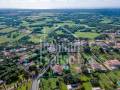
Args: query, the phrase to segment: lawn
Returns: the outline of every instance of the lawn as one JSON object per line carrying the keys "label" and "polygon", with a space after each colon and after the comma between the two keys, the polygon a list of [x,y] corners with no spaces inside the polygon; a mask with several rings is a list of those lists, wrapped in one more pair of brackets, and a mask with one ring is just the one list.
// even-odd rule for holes
{"label": "lawn", "polygon": [[80,78],[81,81],[86,82],[90,80],[90,78],[89,77],[85,75],[81,75]]}
{"label": "lawn", "polygon": [[0,36],[0,44],[8,42],[10,40],[8,38]]}
{"label": "lawn", "polygon": [[10,41],[14,42],[19,40],[24,37],[28,35],[28,34],[16,31],[17,32],[12,32],[10,36]]}
{"label": "lawn", "polygon": [[44,41],[47,36],[47,34],[38,34],[34,35],[31,35],[29,41],[30,41],[34,43],[39,43],[43,41]]}
{"label": "lawn", "polygon": [[64,82],[60,81],[60,90],[68,90],[66,84],[65,86]]}
{"label": "lawn", "polygon": [[81,38],[79,37],[84,38],[93,39],[100,35],[99,33],[86,32],[76,32],[73,34],[77,36],[75,37]]}
{"label": "lawn", "polygon": [[58,79],[56,78],[50,78],[48,79],[41,79],[42,85],[41,90],[54,90],[57,86],[56,85],[56,81],[58,81]]}
{"label": "lawn", "polygon": [[99,76],[99,81],[101,88],[102,88],[106,90],[113,90],[113,88],[114,84],[111,80],[106,74],[102,73],[100,74],[99,72],[98,78]]}
{"label": "lawn", "polygon": [[[32,82],[30,81],[27,82],[29,83],[25,83],[21,86],[17,88],[19,89],[16,90],[29,90],[31,89]],[[27,88],[28,88],[29,89],[27,89]]]}
{"label": "lawn", "polygon": [[84,90],[92,90],[92,86],[90,82],[84,82],[83,84]]}
{"label": "lawn", "polygon": [[82,86],[84,89],[85,90],[92,90],[92,86],[90,82],[90,77],[89,77],[85,75],[81,75],[80,78],[80,80],[83,82]]}
{"label": "lawn", "polygon": [[118,75],[113,72],[110,72],[106,74],[108,76],[112,82],[117,82],[120,78],[119,76],[116,76]]}

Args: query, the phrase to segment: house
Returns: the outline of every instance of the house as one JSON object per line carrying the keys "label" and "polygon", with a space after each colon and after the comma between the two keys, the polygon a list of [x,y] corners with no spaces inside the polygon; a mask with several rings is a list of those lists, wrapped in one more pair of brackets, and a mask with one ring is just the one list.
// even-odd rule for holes
{"label": "house", "polygon": [[106,71],[106,68],[101,65],[97,63],[92,63],[94,64],[91,64],[92,69],[98,71]]}
{"label": "house", "polygon": [[91,74],[92,73],[92,69],[90,68],[86,68],[82,69],[83,73],[87,74]]}
{"label": "house", "polygon": [[57,64],[53,66],[52,69],[54,74],[62,75],[63,71],[63,67],[61,65]]}
{"label": "house", "polygon": [[21,63],[23,63],[25,61],[27,61],[25,60],[29,57],[25,54],[21,55],[20,54],[19,61]]}
{"label": "house", "polygon": [[81,46],[89,46],[89,44],[88,40],[81,40]]}
{"label": "house", "polygon": [[31,31],[26,29],[21,29],[20,32],[28,34],[32,33],[31,32]]}
{"label": "house", "polygon": [[106,68],[102,65],[97,62],[93,59],[92,58],[89,62],[90,65],[93,71],[106,71]]}
{"label": "house", "polygon": [[120,31],[119,29],[116,33],[116,35],[120,35]]}
{"label": "house", "polygon": [[80,88],[78,83],[74,84],[67,85],[67,89],[70,90],[80,90]]}
{"label": "house", "polygon": [[118,60],[109,60],[105,62],[104,61],[104,65],[110,70],[112,70],[120,68],[120,61]]}
{"label": "house", "polygon": [[4,83],[4,81],[2,80],[0,80],[0,85]]}
{"label": "house", "polygon": [[67,85],[67,89],[69,90],[73,90],[72,86],[71,85]]}
{"label": "house", "polygon": [[103,90],[99,87],[93,87],[92,90]]}
{"label": "house", "polygon": [[48,51],[53,53],[54,52],[56,51],[55,46],[53,45],[49,47],[48,46]]}
{"label": "house", "polygon": [[11,54],[11,52],[10,52],[6,50],[7,51],[3,51],[3,55],[6,56],[10,56]]}
{"label": "house", "polygon": [[116,41],[116,48],[119,48],[120,50],[120,41]]}
{"label": "house", "polygon": [[117,90],[120,90],[120,88],[117,88]]}

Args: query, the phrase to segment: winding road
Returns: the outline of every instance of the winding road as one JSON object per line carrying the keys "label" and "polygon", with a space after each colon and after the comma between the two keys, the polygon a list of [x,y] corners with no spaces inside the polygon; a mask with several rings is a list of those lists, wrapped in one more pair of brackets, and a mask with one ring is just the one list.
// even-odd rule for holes
{"label": "winding road", "polygon": [[[51,59],[50,60],[50,61],[46,67],[42,69],[43,72],[39,74],[37,78],[33,80],[31,90],[39,90],[39,86],[40,80],[39,79],[46,73],[49,68],[54,62],[56,60],[56,56],[55,56]],[[74,34],[65,28],[63,27],[64,30],[70,34],[75,38],[77,38]],[[58,28],[57,26],[56,30]],[[51,33],[50,31],[49,34]]]}
{"label": "winding road", "polygon": [[51,59],[50,60],[50,61],[46,67],[42,69],[43,72],[38,75],[38,77],[33,80],[31,90],[39,90],[39,86],[40,80],[39,79],[46,73],[49,68],[54,62],[56,60],[56,56],[55,56]]}

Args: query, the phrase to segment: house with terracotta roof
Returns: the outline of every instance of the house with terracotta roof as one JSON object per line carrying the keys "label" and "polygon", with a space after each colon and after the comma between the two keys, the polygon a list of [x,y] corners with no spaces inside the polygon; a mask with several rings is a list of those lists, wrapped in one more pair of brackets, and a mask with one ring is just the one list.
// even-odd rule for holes
{"label": "house with terracotta roof", "polygon": [[110,70],[112,70],[120,68],[120,61],[118,60],[109,60],[105,62],[104,61],[104,65]]}
{"label": "house with terracotta roof", "polygon": [[63,67],[61,65],[57,64],[53,66],[52,69],[54,74],[62,75],[63,71]]}

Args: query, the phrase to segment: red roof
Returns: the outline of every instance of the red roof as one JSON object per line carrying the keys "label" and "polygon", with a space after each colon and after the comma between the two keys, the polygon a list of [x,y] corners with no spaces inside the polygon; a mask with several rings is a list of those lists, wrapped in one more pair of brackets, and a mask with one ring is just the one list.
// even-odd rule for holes
{"label": "red roof", "polygon": [[61,65],[54,65],[53,68],[52,68],[55,73],[62,74],[63,69]]}

